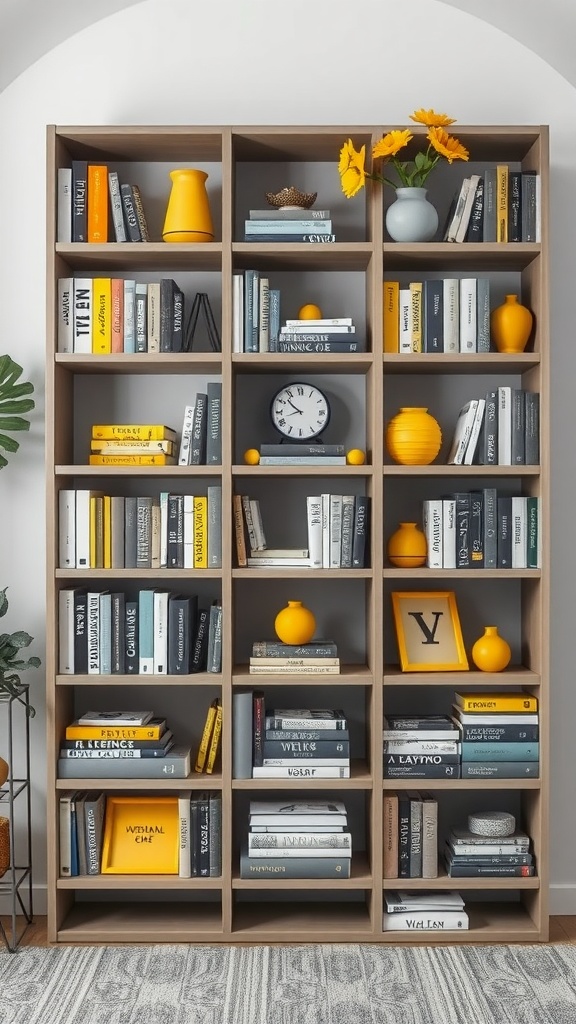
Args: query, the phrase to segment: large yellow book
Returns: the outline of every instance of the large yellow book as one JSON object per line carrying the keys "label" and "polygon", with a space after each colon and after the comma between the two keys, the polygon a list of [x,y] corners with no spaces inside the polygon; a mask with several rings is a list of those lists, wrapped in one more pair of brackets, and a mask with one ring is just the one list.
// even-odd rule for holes
{"label": "large yellow book", "polygon": [[91,455],[89,458],[89,465],[134,466],[165,466],[176,465],[176,457],[163,454],[131,455],[120,455]]}
{"label": "large yellow book", "polygon": [[108,796],[106,802],[105,822],[102,849],[101,872],[120,874],[179,874],[180,822],[177,796]]}
{"label": "large yellow book", "polygon": [[93,283],[92,337],[92,353],[97,354],[111,354],[112,320],[111,278],[94,278]]}
{"label": "large yellow book", "polygon": [[485,692],[471,693],[467,692],[461,693],[455,692],[455,698],[458,706],[462,711],[483,713],[490,712],[517,712],[522,713],[538,711],[538,698],[522,692]]}
{"label": "large yellow book", "polygon": [[195,772],[202,773],[205,766],[218,707],[219,702],[216,698],[211,704],[208,709],[204,727],[195,763]]}
{"label": "large yellow book", "polygon": [[206,773],[211,774],[213,770],[220,742],[222,725],[222,706],[220,700],[218,703],[210,745],[206,762]]}
{"label": "large yellow book", "polygon": [[412,352],[417,353],[422,352],[423,346],[422,340],[423,336],[422,329],[422,303],[423,287],[422,282],[410,282],[411,309],[410,323],[411,335],[411,344]]}
{"label": "large yellow book", "polygon": [[166,728],[166,721],[158,719],[141,726],[84,726],[74,722],[67,726],[65,732],[65,738],[70,740],[159,740]]}
{"label": "large yellow book", "polygon": [[108,169],[106,165],[88,164],[87,171],[87,242],[92,243],[106,243],[108,239]]}
{"label": "large yellow book", "polygon": [[141,441],[166,439],[176,441],[177,435],[175,430],[164,425],[154,424],[99,424],[92,426],[92,438],[98,440],[136,440]]}
{"label": "large yellow book", "polygon": [[195,497],[194,498],[194,569],[208,568],[208,555],[207,550],[208,546],[207,525],[207,496]]}
{"label": "large yellow book", "polygon": [[498,243],[506,243],[508,240],[508,171],[509,169],[507,165],[497,165],[496,172],[496,199],[497,229],[496,238]]}
{"label": "large yellow book", "polygon": [[399,281],[383,281],[383,351],[386,353],[399,353]]}

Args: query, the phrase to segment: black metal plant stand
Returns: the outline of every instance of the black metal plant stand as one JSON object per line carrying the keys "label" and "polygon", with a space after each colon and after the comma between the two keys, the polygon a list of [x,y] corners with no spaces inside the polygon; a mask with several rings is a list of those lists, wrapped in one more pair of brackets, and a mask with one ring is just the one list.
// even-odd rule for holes
{"label": "black metal plant stand", "polygon": [[[0,880],[0,907],[4,920],[0,920],[0,933],[9,952],[15,952],[26,930],[33,920],[31,804],[29,686],[23,683],[19,695],[0,694],[0,720],[3,740],[7,742],[7,759],[10,769],[7,781],[0,789],[0,814],[8,817],[10,824],[10,865]],[[17,764],[19,777],[13,777],[13,766]],[[16,863],[16,848],[19,852],[20,863]],[[17,828],[20,842],[16,843]],[[14,734],[18,728],[18,740]],[[21,745],[22,739],[25,745],[23,751]],[[7,902],[9,911],[4,910]]]}

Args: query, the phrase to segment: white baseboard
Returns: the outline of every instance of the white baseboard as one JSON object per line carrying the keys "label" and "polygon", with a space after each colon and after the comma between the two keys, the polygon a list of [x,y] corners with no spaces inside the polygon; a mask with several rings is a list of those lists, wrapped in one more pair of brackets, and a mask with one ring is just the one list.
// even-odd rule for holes
{"label": "white baseboard", "polygon": [[550,914],[554,916],[567,916],[576,915],[576,883],[555,883],[550,885],[549,890],[549,896]]}

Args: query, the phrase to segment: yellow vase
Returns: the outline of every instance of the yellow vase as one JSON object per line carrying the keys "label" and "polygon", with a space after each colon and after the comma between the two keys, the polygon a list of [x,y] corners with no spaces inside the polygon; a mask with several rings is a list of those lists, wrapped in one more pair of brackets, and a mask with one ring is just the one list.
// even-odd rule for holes
{"label": "yellow vase", "polygon": [[474,643],[471,653],[473,662],[479,670],[487,672],[499,672],[506,668],[511,658],[511,649],[509,645],[499,634],[497,626],[485,626],[483,635]]}
{"label": "yellow vase", "polygon": [[491,336],[498,352],[506,353],[519,353],[524,351],[532,329],[533,315],[529,309],[518,302],[518,296],[514,294],[506,295],[504,303],[492,311],[491,318]]}
{"label": "yellow vase", "polygon": [[301,601],[293,601],[289,600],[288,605],[279,612],[275,619],[275,629],[278,637],[283,643],[300,645],[308,643],[312,639],[316,626],[315,618],[312,612],[303,605]]}
{"label": "yellow vase", "polygon": [[214,238],[214,233],[206,185],[207,173],[199,169],[182,168],[169,171],[172,184],[162,235],[165,242],[211,242]]}
{"label": "yellow vase", "polygon": [[390,536],[387,547],[388,559],[393,565],[403,568],[419,567],[425,564],[427,556],[427,543],[426,536],[416,523],[410,522],[399,523],[399,528]]}
{"label": "yellow vase", "polygon": [[9,765],[4,759],[0,757],[0,787],[4,785],[8,777],[9,771]]}
{"label": "yellow vase", "polygon": [[390,420],[386,428],[385,439],[387,450],[396,463],[407,465],[426,465],[432,463],[439,453],[442,441],[442,435],[440,426],[426,408],[416,407],[404,407]]}

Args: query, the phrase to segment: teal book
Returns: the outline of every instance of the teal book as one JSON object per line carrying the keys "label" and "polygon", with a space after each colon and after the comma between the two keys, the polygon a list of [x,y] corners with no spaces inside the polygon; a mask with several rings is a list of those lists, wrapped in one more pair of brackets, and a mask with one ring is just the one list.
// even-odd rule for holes
{"label": "teal book", "polygon": [[139,674],[153,674],[154,664],[154,590],[140,590],[139,595],[138,637],[139,653]]}
{"label": "teal book", "polygon": [[461,749],[462,761],[484,762],[489,761],[510,761],[514,762],[525,761],[539,761],[539,742],[485,742],[463,741]]}

